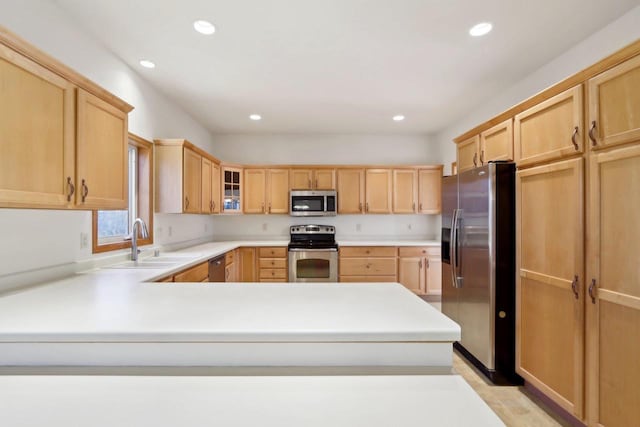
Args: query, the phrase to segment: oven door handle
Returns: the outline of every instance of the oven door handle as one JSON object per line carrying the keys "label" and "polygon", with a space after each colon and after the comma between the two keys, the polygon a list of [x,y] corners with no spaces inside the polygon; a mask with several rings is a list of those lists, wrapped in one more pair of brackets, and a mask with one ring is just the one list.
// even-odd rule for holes
{"label": "oven door handle", "polygon": [[336,248],[289,248],[288,251],[291,252],[336,252],[339,250]]}

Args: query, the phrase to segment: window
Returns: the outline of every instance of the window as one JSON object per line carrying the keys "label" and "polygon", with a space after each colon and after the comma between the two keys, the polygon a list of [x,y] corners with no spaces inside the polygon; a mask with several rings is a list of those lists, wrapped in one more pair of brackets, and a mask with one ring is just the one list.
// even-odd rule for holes
{"label": "window", "polygon": [[152,143],[129,133],[129,147],[128,152],[129,174],[128,178],[129,198],[127,210],[103,210],[93,211],[93,253],[103,252],[130,247],[131,232],[133,221],[139,217],[144,220],[149,231],[149,239],[138,239],[140,245],[149,244],[153,242],[152,234],[153,228],[152,199]]}

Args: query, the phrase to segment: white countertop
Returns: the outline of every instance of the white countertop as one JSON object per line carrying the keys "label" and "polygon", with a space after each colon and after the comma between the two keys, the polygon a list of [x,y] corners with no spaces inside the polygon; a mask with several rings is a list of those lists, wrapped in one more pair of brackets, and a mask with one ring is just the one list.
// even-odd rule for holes
{"label": "white countertop", "polygon": [[0,376],[0,411],[3,425],[30,427],[47,425],[52,427],[81,426],[105,427],[122,426],[152,427],[175,426],[237,426],[374,427],[403,426],[476,427],[504,426],[502,422],[462,378],[456,375],[406,376],[388,376],[162,376]]}
{"label": "white countertop", "polygon": [[96,341],[102,342],[135,341],[171,342],[310,341],[455,341],[460,339],[460,327],[399,284],[263,284],[229,283],[222,284],[140,283],[131,280],[130,274],[138,275],[144,272],[113,269],[15,293],[0,298],[0,342],[51,341],[77,342]]}

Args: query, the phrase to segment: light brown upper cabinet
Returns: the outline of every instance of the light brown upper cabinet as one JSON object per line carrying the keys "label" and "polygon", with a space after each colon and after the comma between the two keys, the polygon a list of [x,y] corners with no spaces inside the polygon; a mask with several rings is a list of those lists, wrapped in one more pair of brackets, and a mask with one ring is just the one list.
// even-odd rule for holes
{"label": "light brown upper cabinet", "polygon": [[338,207],[338,213],[343,214],[364,213],[364,202],[365,176],[364,169],[337,169],[337,185]]}
{"label": "light brown upper cabinet", "polygon": [[480,165],[483,165],[490,161],[501,160],[506,160],[510,161],[514,159],[513,148],[513,122],[511,118],[485,131],[480,134],[480,153],[479,155]]}
{"label": "light brown upper cabinet", "polygon": [[515,161],[521,166],[534,164],[562,158],[583,152],[583,141],[584,137],[583,116],[582,85],[578,85],[534,106],[515,116],[514,127],[514,147]]}
{"label": "light brown upper cabinet", "polygon": [[457,143],[457,162],[458,173],[471,169],[480,165],[479,160],[480,141],[480,137],[476,135],[464,141]]}
{"label": "light brown upper cabinet", "polygon": [[365,213],[377,214],[392,213],[392,169],[366,169],[366,185],[365,208]]}
{"label": "light brown upper cabinet", "polygon": [[99,98],[78,88],[77,103],[77,135],[76,150],[77,178],[80,184],[76,198],[77,204],[84,208],[99,209],[126,209],[128,204],[128,135],[127,114]]}
{"label": "light brown upper cabinet", "polygon": [[253,169],[247,168],[244,172],[245,179],[244,184],[244,213],[263,213],[284,214],[289,212],[288,201],[289,203],[289,171],[286,169]]}
{"label": "light brown upper cabinet", "polygon": [[212,195],[211,196],[213,204],[213,208],[212,213],[221,213],[221,170],[220,165],[216,163],[212,163],[212,172],[211,191]]}
{"label": "light brown upper cabinet", "polygon": [[584,321],[585,287],[583,249],[584,239],[584,225],[583,158],[578,158],[517,171],[516,181],[516,210],[517,214],[516,239],[517,266],[516,289],[516,371],[527,381],[543,392],[563,408],[581,419],[583,412],[584,358]]}
{"label": "light brown upper cabinet", "polygon": [[335,169],[292,169],[290,172],[290,188],[298,190],[328,190],[335,189]]}
{"label": "light brown upper cabinet", "polygon": [[132,107],[5,30],[0,30],[0,206],[29,208],[126,209],[128,204],[127,115]]}
{"label": "light brown upper cabinet", "polygon": [[595,149],[632,142],[640,139],[640,55],[629,60],[593,78],[588,81],[588,99],[589,111],[587,124],[589,128],[588,134],[590,146]]}
{"label": "light brown upper cabinet", "polygon": [[438,166],[428,169],[418,169],[418,213],[425,214],[437,214],[441,212],[442,173],[443,166]]}
{"label": "light brown upper cabinet", "polygon": [[[201,213],[214,213],[218,203],[214,193],[215,177],[214,163],[209,159],[205,157],[202,157],[201,174],[202,177],[201,182]],[[219,195],[219,177],[217,182],[218,190]],[[218,177],[219,175],[219,167],[218,169]]]}
{"label": "light brown upper cabinet", "polygon": [[418,171],[414,169],[393,169],[393,213],[415,213],[417,208],[418,190]]}
{"label": "light brown upper cabinet", "polygon": [[221,208],[221,212],[235,214],[242,213],[242,196],[244,192],[243,185],[243,171],[241,168],[227,165],[223,165],[221,179],[223,187],[223,198]]}
{"label": "light brown upper cabinet", "polygon": [[[606,152],[598,152],[590,157],[589,182],[590,205],[589,209],[587,281],[586,303],[587,309],[587,396],[589,425],[610,427],[615,426],[640,426],[640,363],[640,244],[640,222],[638,216],[640,209],[640,142],[628,147],[622,147]],[[628,99],[626,93],[620,93],[621,99]]]}
{"label": "light brown upper cabinet", "polygon": [[220,181],[219,167],[217,160],[184,139],[166,139],[155,141],[155,211],[161,213],[177,213],[210,214],[216,211],[215,207],[219,204]]}

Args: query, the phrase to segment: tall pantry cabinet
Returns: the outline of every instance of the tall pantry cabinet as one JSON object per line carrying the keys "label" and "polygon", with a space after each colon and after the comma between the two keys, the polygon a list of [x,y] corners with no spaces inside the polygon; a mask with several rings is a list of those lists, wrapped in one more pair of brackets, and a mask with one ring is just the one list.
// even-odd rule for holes
{"label": "tall pantry cabinet", "polygon": [[640,55],[627,61],[589,80],[587,88],[588,104],[589,144],[588,219],[586,324],[587,354],[587,416],[590,426],[640,426],[640,143]]}
{"label": "tall pantry cabinet", "polygon": [[513,119],[513,158],[517,165],[516,188],[516,371],[528,382],[574,418],[594,427],[640,426],[640,40],[529,99],[456,138],[458,168],[466,170],[491,159],[508,159],[510,123]]}

